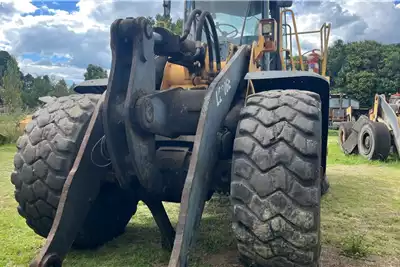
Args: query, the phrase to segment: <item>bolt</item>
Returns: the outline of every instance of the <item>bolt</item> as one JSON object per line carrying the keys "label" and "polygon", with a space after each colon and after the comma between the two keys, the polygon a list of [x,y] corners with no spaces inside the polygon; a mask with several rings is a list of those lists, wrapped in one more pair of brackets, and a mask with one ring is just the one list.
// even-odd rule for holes
{"label": "bolt", "polygon": [[145,32],[145,36],[149,39],[151,39],[153,35],[153,29],[151,25],[146,20],[144,27]]}
{"label": "bolt", "polygon": [[149,123],[152,123],[154,119],[154,108],[151,102],[151,100],[147,99],[145,99],[144,103],[145,109],[145,113],[144,113],[146,121]]}

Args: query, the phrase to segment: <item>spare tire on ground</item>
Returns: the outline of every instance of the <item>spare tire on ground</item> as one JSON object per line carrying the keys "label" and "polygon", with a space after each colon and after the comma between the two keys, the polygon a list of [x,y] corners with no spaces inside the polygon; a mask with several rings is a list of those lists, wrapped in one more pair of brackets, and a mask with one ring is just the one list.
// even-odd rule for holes
{"label": "spare tire on ground", "polygon": [[365,123],[361,129],[358,136],[358,150],[360,155],[370,160],[386,160],[390,152],[391,146],[391,136],[388,127],[384,123],[378,122],[370,121]]}

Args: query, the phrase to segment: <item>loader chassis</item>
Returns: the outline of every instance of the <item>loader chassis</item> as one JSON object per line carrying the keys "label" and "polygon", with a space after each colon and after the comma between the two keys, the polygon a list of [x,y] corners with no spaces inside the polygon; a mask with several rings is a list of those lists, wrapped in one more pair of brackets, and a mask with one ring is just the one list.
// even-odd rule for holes
{"label": "loader chassis", "polygon": [[[99,245],[122,233],[127,218],[135,213],[137,201],[141,200],[148,206],[161,232],[163,247],[172,251],[169,267],[187,266],[189,250],[194,245],[205,203],[217,191],[231,194],[234,218],[232,225],[237,240],[240,256],[249,264],[256,263],[263,266],[291,266],[292,262],[305,266],[318,266],[320,249],[319,215],[321,191],[325,180],[329,100],[329,83],[322,76],[308,72],[280,71],[279,53],[271,53],[272,61],[259,67],[253,60],[253,40],[261,40],[256,34],[242,44],[243,38],[234,41],[217,34],[213,16],[228,6],[211,2],[207,12],[196,8],[208,3],[202,2],[186,1],[184,33],[181,37],[159,27],[152,28],[145,17],[118,19],[111,26],[112,65],[109,79],[85,82],[74,89],[80,93],[100,93],[95,102],[89,104],[76,97],[65,97],[67,104],[61,105],[55,118],[50,115],[54,103],[48,103],[42,113],[33,117],[32,125],[44,132],[44,118],[57,124],[61,122],[63,113],[82,124],[79,133],[69,136],[70,143],[75,145],[76,155],[66,178],[51,228],[43,230],[40,234],[47,237],[46,243],[30,267],[60,266],[71,246],[76,245],[75,237],[84,232],[88,224],[93,224],[94,234],[106,227],[116,230],[95,244]],[[111,182],[123,193],[114,193],[128,198],[113,217],[118,223],[101,224],[93,207],[100,207],[103,198],[116,199],[105,191]],[[265,18],[266,2],[256,1],[244,2],[232,1],[231,12],[242,14],[247,6],[246,16],[260,15]],[[161,201],[181,202],[180,211],[176,230],[172,225]],[[30,167],[27,162],[19,165],[12,179],[18,191],[25,191],[24,169]],[[291,1],[270,2],[272,16],[279,20],[279,8],[289,5]],[[30,144],[19,142],[19,155],[23,155]],[[70,149],[67,143],[61,146],[56,141],[54,147],[62,151]],[[81,117],[74,118],[76,109],[87,110]],[[24,138],[30,138],[32,126],[28,125]],[[254,91],[248,96],[250,83]],[[226,39],[219,42],[221,36]]]}

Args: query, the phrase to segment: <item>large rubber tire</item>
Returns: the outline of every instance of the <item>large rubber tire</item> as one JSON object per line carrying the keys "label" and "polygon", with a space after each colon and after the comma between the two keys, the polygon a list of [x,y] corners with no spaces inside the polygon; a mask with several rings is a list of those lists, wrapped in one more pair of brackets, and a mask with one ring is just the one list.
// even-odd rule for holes
{"label": "large rubber tire", "polygon": [[231,192],[231,200],[233,208],[233,228],[237,241],[238,250],[242,260],[251,266],[287,267],[292,266],[318,266],[320,254],[320,214],[321,184],[320,170],[321,162],[321,132],[322,128],[320,100],[319,95],[308,91],[286,90],[275,90],[258,93],[250,96],[240,115],[240,123],[235,137],[232,167]]}
{"label": "large rubber tire", "polygon": [[[18,150],[14,158],[15,169],[11,176],[11,180],[15,187],[15,198],[19,204],[18,211],[26,220],[27,224],[38,234],[43,237],[47,237],[53,222],[63,186],[74,161],[91,116],[100,95],[90,94],[77,94],[59,98],[35,112],[30,123],[26,127],[23,135],[17,141]],[[135,196],[119,188],[117,184],[105,182],[100,189],[100,193],[93,204],[84,224],[76,238],[74,244],[74,248],[94,248],[118,236],[123,233],[128,222],[135,212],[138,201]]]}
{"label": "large rubber tire", "polygon": [[[352,128],[354,124],[354,122],[350,121],[351,122],[347,122],[341,123],[339,128],[338,135],[338,139],[339,145],[341,149],[344,154],[348,155],[349,153],[346,152],[343,147],[343,143],[345,142],[352,132]],[[356,148],[349,154],[357,154],[358,151],[356,146]]]}
{"label": "large rubber tire", "polygon": [[390,152],[391,144],[391,136],[388,127],[384,123],[378,122],[369,121],[363,125],[359,133],[358,138],[358,150],[360,155],[370,160],[386,160]]}
{"label": "large rubber tire", "polygon": [[321,185],[321,196],[323,196],[329,192],[330,184],[328,180],[328,178],[326,175],[322,178]]}

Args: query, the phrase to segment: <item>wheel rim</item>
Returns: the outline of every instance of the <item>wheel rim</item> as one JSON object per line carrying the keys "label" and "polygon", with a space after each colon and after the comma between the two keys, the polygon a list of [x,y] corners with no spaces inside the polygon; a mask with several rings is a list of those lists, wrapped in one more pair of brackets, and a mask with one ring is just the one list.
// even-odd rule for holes
{"label": "wheel rim", "polygon": [[345,137],[346,138],[344,131],[342,131],[344,130],[340,131],[340,138],[342,145],[345,141]]}
{"label": "wheel rim", "polygon": [[362,136],[362,144],[365,150],[365,154],[369,154],[371,150],[372,146],[371,137],[368,133],[364,133]]}

